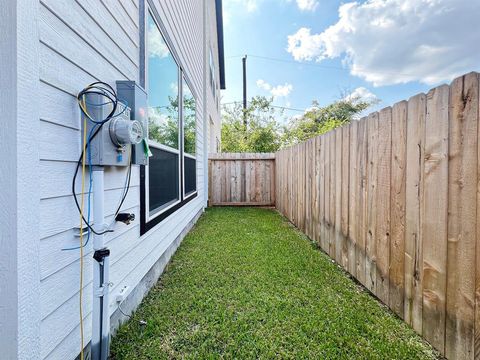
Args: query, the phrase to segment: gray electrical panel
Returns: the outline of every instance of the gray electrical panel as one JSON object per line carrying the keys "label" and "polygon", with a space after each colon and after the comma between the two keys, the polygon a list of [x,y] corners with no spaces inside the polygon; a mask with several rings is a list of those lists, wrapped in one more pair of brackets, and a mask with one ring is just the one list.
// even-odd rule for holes
{"label": "gray electrical panel", "polygon": [[125,80],[125,81],[116,81],[117,89],[117,95],[119,100],[127,104],[128,107],[132,109],[130,115],[132,120],[134,119],[138,121],[142,124],[144,139],[138,144],[132,145],[133,151],[132,160],[133,164],[142,165],[147,165],[148,157],[148,147],[147,143],[148,135],[147,93],[134,81]]}
{"label": "gray electrical panel", "polygon": [[[105,123],[101,126],[87,118],[87,138],[94,136],[90,143],[89,148],[86,155],[87,163],[92,165],[105,166],[129,166],[130,145],[123,145],[112,140],[112,136],[115,129],[114,120],[118,124],[127,124],[131,122],[130,108],[126,108],[121,104],[119,104],[114,118]],[[113,109],[113,105],[105,102],[105,97],[95,94],[88,94],[85,99],[85,106],[89,115],[95,120],[99,121],[106,118]],[[81,143],[83,144],[83,127],[85,123],[82,118],[82,139]],[[126,129],[120,129],[121,131]]]}

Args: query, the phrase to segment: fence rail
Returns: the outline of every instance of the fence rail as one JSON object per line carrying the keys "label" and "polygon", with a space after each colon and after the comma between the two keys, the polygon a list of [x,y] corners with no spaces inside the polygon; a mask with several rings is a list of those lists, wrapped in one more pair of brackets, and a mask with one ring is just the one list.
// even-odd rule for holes
{"label": "fence rail", "polygon": [[213,206],[275,206],[275,154],[271,153],[264,154],[234,153],[226,154],[209,154],[209,204]]}
{"label": "fence rail", "polygon": [[335,260],[449,359],[480,359],[480,256],[479,115],[479,74],[471,73],[454,80],[450,86],[444,85],[396,104],[336,130],[276,153],[276,207]]}

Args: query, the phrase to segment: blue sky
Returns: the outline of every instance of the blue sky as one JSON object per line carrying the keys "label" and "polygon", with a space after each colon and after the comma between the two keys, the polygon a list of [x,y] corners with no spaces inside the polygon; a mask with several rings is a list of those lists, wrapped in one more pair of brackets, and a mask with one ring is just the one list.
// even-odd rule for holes
{"label": "blue sky", "polygon": [[[446,0],[372,0],[353,3],[333,0],[224,0],[226,76],[227,90],[223,91],[222,104],[242,100],[242,77],[241,56],[248,53],[248,96],[276,94],[274,104],[299,109],[308,108],[315,99],[322,105],[338,100],[342,92],[348,90],[371,97],[376,96],[381,102],[375,108],[385,107],[436,86],[464,73],[480,69],[480,52],[475,44],[480,43],[480,31],[470,31],[480,15],[480,1]],[[278,60],[267,60],[256,56],[273,58]],[[299,114],[290,110],[289,115]]]}

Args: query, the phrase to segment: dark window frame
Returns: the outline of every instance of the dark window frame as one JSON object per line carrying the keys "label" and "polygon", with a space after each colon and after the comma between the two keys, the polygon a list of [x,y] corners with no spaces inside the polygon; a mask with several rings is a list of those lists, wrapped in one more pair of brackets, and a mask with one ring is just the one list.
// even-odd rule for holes
{"label": "dark window frame", "polygon": [[[149,205],[147,201],[147,182],[148,170],[147,166],[140,166],[140,229],[141,235],[146,233],[181,208],[198,196],[198,173],[195,177],[196,189],[186,196],[184,192],[185,186],[184,155],[191,156],[185,153],[183,148],[184,138],[183,105],[183,82],[184,79],[197,103],[198,99],[192,85],[185,73],[176,51],[155,7],[151,0],[141,0],[139,9],[140,33],[140,66],[139,71],[140,85],[146,89],[147,77],[147,70],[146,37],[148,16],[151,15],[164,39],[179,69],[179,104],[182,104],[179,108],[180,129],[179,130],[181,140],[179,146],[179,159],[180,157],[179,171],[180,201],[176,204],[166,209],[158,210],[161,212],[150,219],[149,209]],[[197,155],[195,155],[195,167],[197,164]],[[195,116],[197,121],[197,111]]]}

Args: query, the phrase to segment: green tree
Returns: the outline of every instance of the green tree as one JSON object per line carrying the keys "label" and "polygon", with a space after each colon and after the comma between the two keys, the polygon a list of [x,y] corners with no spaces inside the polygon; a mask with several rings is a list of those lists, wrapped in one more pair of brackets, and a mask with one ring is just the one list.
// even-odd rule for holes
{"label": "green tree", "polygon": [[[149,138],[154,140],[161,144],[177,149],[179,148],[179,104],[178,97],[169,96],[169,105],[164,107],[153,107],[149,109]],[[190,94],[185,94],[183,100],[184,137],[184,151],[189,154],[195,155],[196,139],[196,102],[194,97]]]}
{"label": "green tree", "polygon": [[168,96],[169,105],[162,107],[153,107],[149,108],[149,138],[154,140],[161,144],[169,146],[178,150],[179,146],[178,140],[179,134],[179,116],[178,97]]}
{"label": "green tree", "polygon": [[[222,133],[222,152],[274,152],[283,147],[295,144],[325,133],[350,122],[359,117],[362,112],[377,102],[349,96],[344,94],[341,99],[330,104],[322,107],[316,101],[312,102],[312,107],[300,116],[292,117],[284,126],[285,120],[284,113],[272,106],[273,99],[259,96],[253,98],[245,112],[240,104],[236,103],[232,106],[224,106],[223,110]],[[247,121],[247,126],[244,125],[244,114]]]}
{"label": "green tree", "polygon": [[196,103],[195,98],[191,95],[184,95],[183,106],[184,130],[184,151],[189,154],[195,155],[196,151]]}
{"label": "green tree", "polygon": [[[232,106],[223,106],[222,133],[222,152],[274,152],[280,149],[282,145],[282,130],[278,120],[283,116],[283,112],[276,109],[272,106],[273,98],[269,98],[258,96],[253,98],[244,112],[242,105],[237,103]],[[244,116],[247,122],[247,127],[244,123]]]}
{"label": "green tree", "polygon": [[290,145],[304,141],[311,138],[325,133],[350,122],[354,119],[358,117],[361,113],[372,105],[377,101],[367,101],[360,98],[343,97],[342,99],[323,107],[319,106],[318,102],[314,101],[311,108],[305,112],[302,116],[292,118],[284,130],[283,144]]}

